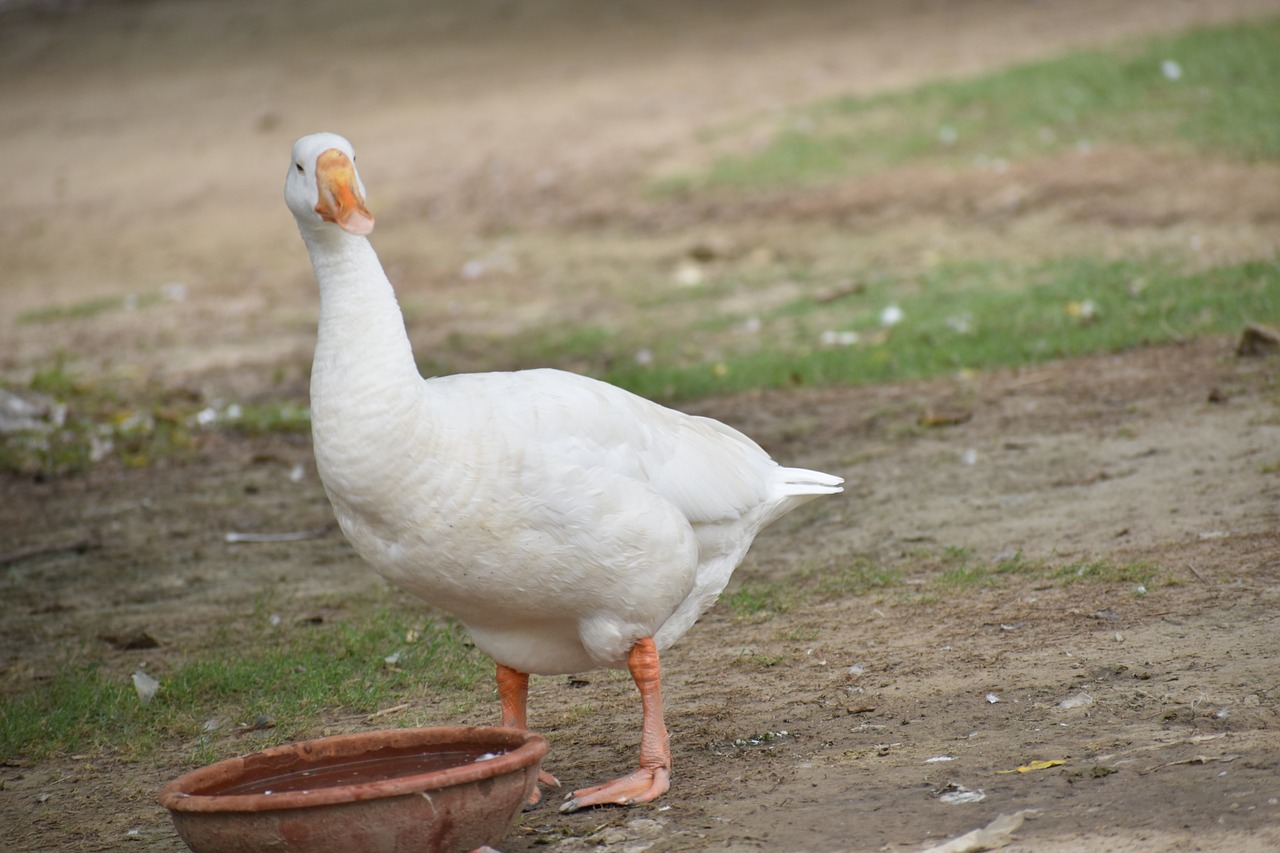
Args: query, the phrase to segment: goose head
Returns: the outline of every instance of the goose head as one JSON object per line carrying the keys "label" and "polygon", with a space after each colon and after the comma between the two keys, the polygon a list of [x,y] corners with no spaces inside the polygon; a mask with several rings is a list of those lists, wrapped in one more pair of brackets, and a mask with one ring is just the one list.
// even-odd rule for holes
{"label": "goose head", "polygon": [[366,207],[364,186],[355,168],[355,156],[351,144],[343,137],[330,133],[318,133],[303,137],[294,144],[285,186],[285,200],[303,230],[315,232],[336,226],[351,234],[365,236],[373,230],[374,218]]}

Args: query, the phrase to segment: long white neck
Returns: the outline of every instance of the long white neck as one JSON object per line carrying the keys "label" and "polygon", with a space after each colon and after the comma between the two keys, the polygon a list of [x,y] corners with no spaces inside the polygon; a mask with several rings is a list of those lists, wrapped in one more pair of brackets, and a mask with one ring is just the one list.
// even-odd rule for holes
{"label": "long white neck", "polygon": [[357,501],[366,481],[388,475],[402,461],[403,441],[424,426],[421,421],[424,384],[416,366],[395,294],[368,239],[333,229],[307,230],[301,232],[310,254],[320,292],[319,326],[311,379],[312,426],[317,462],[326,487]]}
{"label": "long white neck", "polygon": [[312,378],[313,406],[376,404],[378,412],[385,410],[386,396],[394,391],[404,392],[406,384],[416,387],[421,383],[395,294],[368,239],[327,228],[325,232],[303,232],[320,290],[319,324]]}

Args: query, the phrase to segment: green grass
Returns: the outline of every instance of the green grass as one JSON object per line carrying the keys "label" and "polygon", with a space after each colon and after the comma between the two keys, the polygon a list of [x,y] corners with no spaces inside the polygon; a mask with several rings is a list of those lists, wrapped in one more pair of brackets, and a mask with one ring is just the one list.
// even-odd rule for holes
{"label": "green grass", "polygon": [[1065,583],[1092,581],[1117,584],[1133,584],[1144,588],[1149,585],[1160,581],[1162,576],[1157,566],[1148,562],[1128,564],[1117,564],[1106,561],[1088,561],[1059,566],[1053,572],[1053,577]]}
{"label": "green grass", "polygon": [[[1280,317],[1280,262],[1256,261],[1183,273],[1171,264],[1144,260],[1107,261],[1069,256],[1027,265],[995,260],[953,263],[900,279],[882,276],[856,295],[829,305],[806,297],[759,315],[760,334],[728,343],[711,330],[689,329],[652,342],[652,362],[639,364],[633,355],[644,346],[628,333],[594,336],[596,346],[590,360],[577,345],[563,355],[545,329],[537,333],[543,363],[575,366],[642,395],[674,401],[764,387],[867,384],[928,377],[960,371],[1020,365],[1238,331],[1243,323]],[[904,319],[892,328],[881,327],[881,311],[890,304],[900,307]],[[858,341],[848,345],[823,345],[823,332],[856,333]],[[580,341],[585,335],[581,329],[565,332]],[[705,321],[713,326],[727,323],[722,316]],[[517,342],[514,349],[525,352],[533,345]]]}
{"label": "green grass", "polygon": [[1106,560],[1060,562],[1050,559],[1029,559],[1020,554],[989,562],[978,559],[966,548],[946,548],[941,554],[919,553],[899,565],[885,566],[863,557],[848,564],[823,569],[809,568],[785,579],[743,578],[721,597],[718,605],[737,618],[766,620],[814,602],[877,594],[920,603],[930,603],[945,598],[949,600],[979,590],[1004,588],[1013,580],[1044,582],[1060,585],[1096,583],[1130,587],[1137,594],[1173,581],[1151,562],[1117,563]]}
{"label": "green grass", "polygon": [[66,320],[77,320],[90,319],[105,313],[116,311],[137,310],[148,308],[172,299],[164,293],[147,293],[138,296],[120,297],[100,297],[66,305],[46,307],[29,311],[19,315],[15,321],[20,324],[46,324]]}
{"label": "green grass", "polygon": [[792,186],[923,163],[952,167],[1031,158],[1101,142],[1125,143],[1251,159],[1280,158],[1280,18],[1266,22],[1198,31],[1110,52],[1080,52],[1049,61],[1023,65],[968,80],[936,83],[906,92],[829,100],[788,114],[769,145],[749,155],[723,157],[702,174],[667,181],[666,190]]}
{"label": "green grass", "polygon": [[814,568],[803,569],[797,576],[781,580],[745,578],[720,597],[719,604],[735,616],[770,616],[788,611],[806,602],[864,595],[874,591],[893,588],[901,583],[900,573],[895,569],[882,567],[866,559],[857,559],[850,563],[822,570]]}
{"label": "green grass", "polygon": [[256,436],[268,434],[304,434],[310,432],[310,412],[304,405],[290,401],[279,401],[209,406],[187,390],[85,379],[68,363],[68,356],[62,353],[49,365],[35,372],[25,389],[15,387],[14,392],[29,391],[58,413],[36,428],[0,433],[0,472],[44,478],[79,474],[108,459],[129,467],[145,467],[159,461],[181,461],[192,458],[199,450],[203,431],[220,430]]}
{"label": "green grass", "polygon": [[1106,560],[1091,560],[1062,563],[1046,559],[1030,560],[1020,553],[989,563],[976,560],[966,549],[950,549],[937,561],[942,570],[931,577],[928,584],[935,591],[954,593],[975,589],[1003,587],[1012,577],[1067,585],[1082,582],[1090,582],[1146,588],[1170,582],[1157,565],[1146,561],[1134,563],[1116,563]]}
{"label": "green grass", "polygon": [[59,412],[41,428],[0,434],[0,471],[36,477],[46,477],[80,473],[109,457],[131,467],[145,466],[157,459],[181,459],[194,451],[196,443],[188,419],[189,402],[177,394],[150,387],[128,391],[106,383],[85,381],[67,363],[67,357],[61,354],[52,364],[34,373],[27,388]]}
{"label": "green grass", "polygon": [[[146,670],[162,684],[150,704],[140,702],[128,673],[99,659],[72,658],[59,667],[51,680],[0,703],[0,759],[42,759],[55,754],[108,752],[126,758],[144,757],[164,744],[195,743],[203,758],[220,748],[211,740],[264,718],[274,725],[272,740],[290,739],[310,735],[318,721],[336,714],[366,714],[424,692],[455,697],[470,695],[491,671],[487,659],[468,645],[460,629],[423,620],[413,614],[381,608],[349,618],[317,625],[284,623],[273,628],[260,613],[251,629],[229,629],[208,647],[179,662]],[[223,752],[241,751],[234,738],[220,747]],[[211,734],[204,730],[209,720],[219,721]],[[398,653],[394,666],[385,659]]]}
{"label": "green grass", "polygon": [[736,616],[754,616],[762,614],[772,615],[785,612],[793,608],[799,599],[797,592],[790,584],[780,581],[751,578],[742,581],[734,588],[722,594],[717,604]]}
{"label": "green grass", "polygon": [[242,404],[235,407],[232,411],[233,416],[228,416],[225,408],[221,416],[222,423],[226,428],[250,435],[259,435],[289,433],[310,434],[311,420],[309,407],[289,401],[266,403]]}

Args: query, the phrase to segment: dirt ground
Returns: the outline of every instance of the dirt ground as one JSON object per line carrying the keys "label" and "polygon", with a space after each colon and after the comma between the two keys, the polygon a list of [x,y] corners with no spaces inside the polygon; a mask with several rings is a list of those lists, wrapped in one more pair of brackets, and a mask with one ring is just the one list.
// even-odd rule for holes
{"label": "dirt ground", "polygon": [[[1112,150],[1080,164],[1034,164],[992,177],[901,174],[761,200],[749,209],[673,209],[631,198],[638,181],[682,161],[708,128],[746,122],[821,95],[882,90],[1136,36],[1279,12],[1280,2],[1042,2],[460,3],[212,2],[0,3],[0,218],[0,379],[18,385],[62,354],[86,377],[183,389],[202,401],[302,396],[314,331],[315,287],[279,188],[293,138],[324,127],[354,138],[380,227],[374,236],[402,293],[432,290],[409,325],[420,355],[459,328],[513,329],[583,307],[548,275],[469,285],[455,271],[495,233],[516,233],[540,247],[636,231],[685,249],[704,226],[727,235],[862,233],[888,263],[912,264],[952,240],[973,246],[1100,246],[1113,253],[1197,245],[1208,263],[1277,253],[1280,171],[1266,164],[1198,163]],[[760,537],[740,576],[769,580],[869,559],[881,565],[928,567],[960,547],[983,563],[1008,558],[1156,564],[1159,578],[1143,591],[1131,583],[1056,583],[1017,576],[941,598],[888,592],[807,603],[767,619],[712,611],[663,661],[676,771],[672,792],[653,806],[560,815],[545,807],[525,815],[503,850],[914,850],[1028,809],[1010,851],[1280,850],[1280,401],[1275,358],[1238,358],[1234,339],[1212,339],[927,383],[751,394],[687,405],[750,432],[781,461],[845,475],[848,492],[790,515]],[[335,531],[308,542],[226,546],[226,530],[313,530],[330,523],[305,438],[208,434],[196,459],[134,469],[106,463],[79,477],[0,480],[0,683],[14,690],[46,675],[62,649],[135,626],[178,646],[244,619],[267,589],[290,614],[376,584]],[[186,745],[139,764],[86,756],[0,766],[0,832],[18,850],[182,849],[153,793],[188,766]],[[548,765],[570,786],[611,777],[634,760],[640,713],[631,683],[613,673],[533,681],[530,722],[553,741]],[[30,312],[140,294],[168,294],[150,307],[29,323]],[[438,722],[491,723],[497,710],[480,707]],[[103,651],[125,673],[149,653]],[[925,412],[951,413],[952,425],[921,427]],[[1034,760],[1064,763],[1016,773]]]}

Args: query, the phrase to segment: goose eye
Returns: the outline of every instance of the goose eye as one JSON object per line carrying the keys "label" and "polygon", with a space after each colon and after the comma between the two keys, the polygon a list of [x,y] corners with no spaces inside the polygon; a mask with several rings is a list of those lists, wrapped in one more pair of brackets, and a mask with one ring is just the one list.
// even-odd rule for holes
{"label": "goose eye", "polygon": [[300,173],[305,173],[305,169],[301,163],[295,163],[296,170]]}

